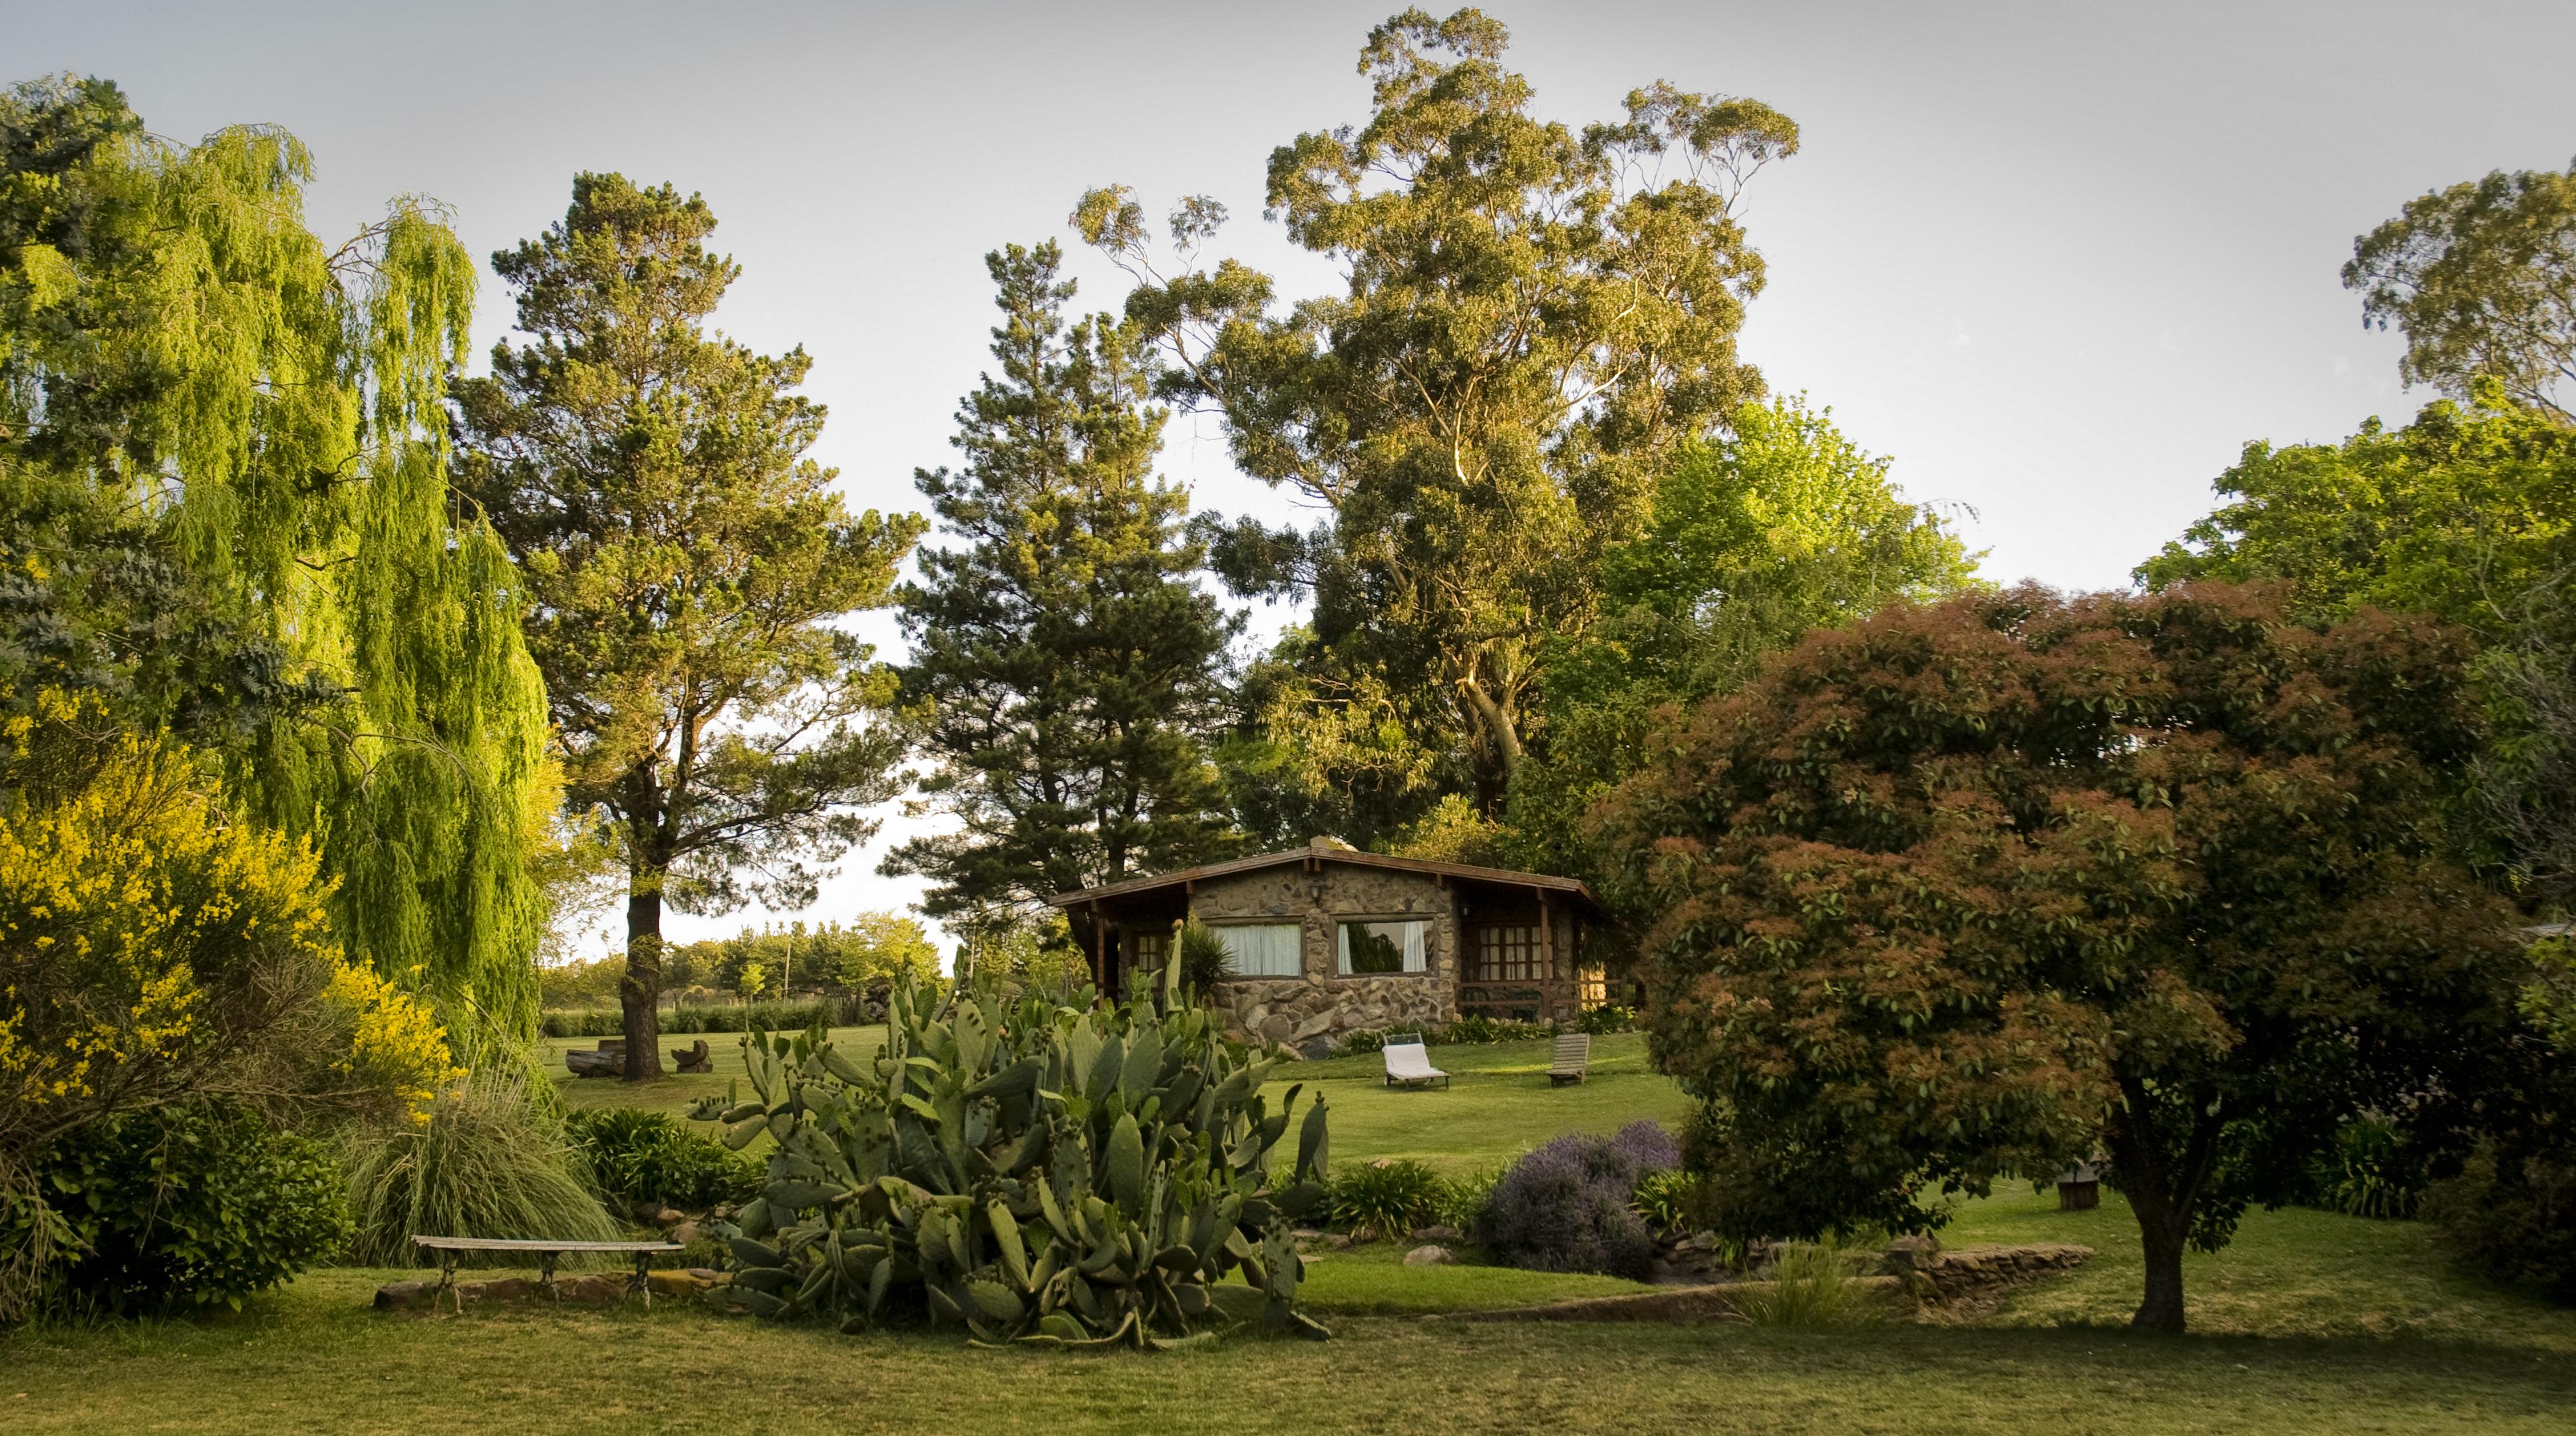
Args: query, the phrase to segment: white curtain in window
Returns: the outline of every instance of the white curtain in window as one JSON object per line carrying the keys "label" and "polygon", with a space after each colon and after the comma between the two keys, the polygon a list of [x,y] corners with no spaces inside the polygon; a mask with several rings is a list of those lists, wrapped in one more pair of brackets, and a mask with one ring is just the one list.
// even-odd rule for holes
{"label": "white curtain in window", "polygon": [[1344,975],[1354,975],[1351,945],[1354,928],[1372,937],[1391,941],[1401,953],[1401,972],[1419,973],[1427,971],[1425,939],[1428,924],[1422,920],[1394,922],[1339,923],[1339,972]]}
{"label": "white curtain in window", "polygon": [[1296,924],[1267,924],[1259,925],[1231,925],[1214,928],[1230,957],[1233,974],[1238,977],[1297,977],[1302,975],[1301,950],[1301,927]]}

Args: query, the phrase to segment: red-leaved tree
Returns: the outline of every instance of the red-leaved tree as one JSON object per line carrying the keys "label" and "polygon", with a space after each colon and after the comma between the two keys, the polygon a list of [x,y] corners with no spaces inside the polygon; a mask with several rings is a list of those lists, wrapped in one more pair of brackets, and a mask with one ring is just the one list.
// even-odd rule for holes
{"label": "red-leaved tree", "polygon": [[2371,612],[2325,630],[2289,623],[2267,591],[2206,585],[2149,596],[2065,596],[2034,587],[1891,608],[1850,629],[1815,632],[1746,687],[1665,728],[1652,762],[1596,815],[1639,913],[1652,1054],[1707,1107],[1690,1160],[1710,1176],[1714,1217],[1748,1235],[1790,1236],[1867,1223],[1917,1230],[1940,1219],[1919,1198],[1934,1189],[1984,1193],[1999,1176],[2043,1177],[2100,1151],[2138,1219],[2147,1262],[2137,1326],[2182,1329],[2182,1252],[2223,1246],[2248,1202],[2281,1200],[2340,1121],[2361,1109],[2396,1110],[2452,1089],[2506,1020],[2518,958],[2506,906],[2442,853],[2442,797],[2477,743],[2456,630]]}

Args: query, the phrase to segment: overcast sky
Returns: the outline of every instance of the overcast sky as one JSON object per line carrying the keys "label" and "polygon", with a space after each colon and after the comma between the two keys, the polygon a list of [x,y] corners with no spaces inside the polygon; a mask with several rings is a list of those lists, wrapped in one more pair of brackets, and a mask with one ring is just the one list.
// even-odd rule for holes
{"label": "overcast sky", "polygon": [[[1770,268],[1744,342],[1775,390],[1807,392],[1920,499],[1959,505],[1991,577],[2106,587],[2210,505],[2209,484],[2248,440],[2331,440],[2373,414],[2400,421],[2427,397],[2400,391],[2394,337],[2368,333],[2336,274],[2355,237],[2418,193],[2496,169],[2563,168],[2576,150],[2576,5],[1515,3],[1496,3],[1545,115],[1577,125],[1613,115],[1627,90],[1653,80],[1764,99],[1801,124],[1803,152],[1758,177],[1744,213]],[[1311,293],[1331,275],[1260,219],[1263,165],[1273,145],[1365,116],[1356,49],[1392,3],[1127,5],[364,4],[127,5],[0,0],[8,79],[66,70],[116,79],[154,130],[184,140],[241,121],[285,125],[317,155],[311,219],[325,235],[352,230],[405,191],[445,200],[469,249],[484,256],[561,217],[575,170],[611,170],[705,194],[744,273],[720,322],[756,347],[806,346],[831,423],[819,448],[857,507],[916,508],[912,468],[946,462],[953,407],[983,368],[991,310],[981,255],[1001,242],[1059,238],[1077,193],[1112,180],[1134,186],[1154,214],[1184,193],[1215,194],[1237,217],[1214,244]],[[1210,509],[1284,514],[1285,500],[1230,472],[1215,430],[1175,423],[1169,466]],[[905,904],[918,886],[873,875],[881,844],[851,858],[809,918]],[[1084,301],[1113,308],[1124,291],[1114,269],[1083,255]],[[480,348],[508,329],[509,298],[487,271]],[[739,915],[671,921],[680,939],[731,931]]]}

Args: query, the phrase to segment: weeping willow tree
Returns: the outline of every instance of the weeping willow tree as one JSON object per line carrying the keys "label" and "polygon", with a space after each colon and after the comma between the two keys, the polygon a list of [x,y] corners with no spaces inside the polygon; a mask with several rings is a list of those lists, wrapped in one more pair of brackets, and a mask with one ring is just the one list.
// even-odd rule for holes
{"label": "weeping willow tree", "polygon": [[174,728],[217,764],[248,818],[309,839],[322,858],[337,936],[384,975],[435,995],[468,1042],[532,1033],[537,991],[531,957],[546,914],[529,862],[546,841],[551,800],[543,687],[520,639],[513,567],[504,547],[448,486],[447,378],[465,354],[475,271],[433,203],[406,197],[342,245],[325,244],[304,222],[311,156],[293,136],[265,126],[227,129],[189,146],[146,133],[113,84],[64,78],[21,85],[0,101],[0,504],[0,691],[14,704],[49,686],[105,690],[139,724]]}

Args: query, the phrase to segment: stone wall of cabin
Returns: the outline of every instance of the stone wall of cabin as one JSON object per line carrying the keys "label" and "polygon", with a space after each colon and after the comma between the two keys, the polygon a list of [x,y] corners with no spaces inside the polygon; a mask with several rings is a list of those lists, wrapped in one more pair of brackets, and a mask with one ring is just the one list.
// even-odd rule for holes
{"label": "stone wall of cabin", "polygon": [[[1235,1030],[1251,1039],[1275,1041],[1319,1055],[1340,1032],[1446,1023],[1457,1015],[1460,939],[1454,894],[1429,875],[1326,862],[1314,873],[1288,864],[1199,882],[1190,899],[1192,914],[1210,926],[1253,920],[1296,921],[1302,929],[1302,977],[1239,979],[1219,985],[1214,996]],[[1425,973],[1341,976],[1338,971],[1337,924],[1344,920],[1426,919]]]}

